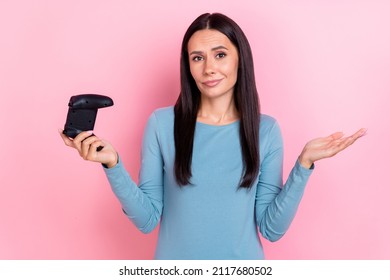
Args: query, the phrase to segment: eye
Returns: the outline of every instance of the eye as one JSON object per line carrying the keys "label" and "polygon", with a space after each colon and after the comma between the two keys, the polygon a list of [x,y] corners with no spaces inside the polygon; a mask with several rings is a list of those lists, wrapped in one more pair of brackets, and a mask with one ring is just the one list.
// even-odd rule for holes
{"label": "eye", "polygon": [[224,58],[226,55],[226,53],[222,52],[221,52],[217,54],[216,57],[216,58],[221,59],[219,58]]}
{"label": "eye", "polygon": [[196,61],[195,62],[203,60],[203,57],[199,56],[193,56],[192,59],[192,61]]}

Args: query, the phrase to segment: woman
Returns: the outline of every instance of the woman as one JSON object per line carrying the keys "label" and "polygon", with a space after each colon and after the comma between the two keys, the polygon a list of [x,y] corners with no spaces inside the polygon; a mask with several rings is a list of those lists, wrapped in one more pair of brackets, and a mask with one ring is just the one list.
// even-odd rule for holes
{"label": "woman", "polygon": [[[333,156],[353,143],[366,132],[363,128],[350,137],[343,138],[342,133],[335,133],[328,137],[315,139],[306,144],[284,185],[282,181],[283,151],[282,137],[277,122],[271,117],[260,114],[250,46],[243,32],[235,22],[221,14],[203,14],[190,25],[183,39],[181,55],[181,92],[175,106],[156,110],[149,119],[144,135],[139,183],[138,187],[124,168],[121,160],[114,148],[89,132],[83,132],[72,140],[61,134],[65,144],[76,149],[84,159],[102,163],[113,191],[120,201],[124,211],[131,221],[143,232],[151,232],[160,222],[160,228],[155,259],[263,259],[264,255],[258,232],[271,241],[276,241],[284,235],[292,221],[304,191],[305,186],[317,160]],[[95,151],[98,146],[105,146],[100,152]]]}

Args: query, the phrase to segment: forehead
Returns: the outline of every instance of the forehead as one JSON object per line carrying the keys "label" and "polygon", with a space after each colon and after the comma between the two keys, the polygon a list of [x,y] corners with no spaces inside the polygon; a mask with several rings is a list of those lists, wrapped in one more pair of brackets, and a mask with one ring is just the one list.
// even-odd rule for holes
{"label": "forehead", "polygon": [[205,30],[200,30],[194,33],[191,37],[188,43],[188,50],[189,52],[197,50],[201,51],[202,50],[206,50],[211,49],[217,46],[223,46],[229,49],[229,48],[234,47],[233,43],[230,41],[228,37],[219,31],[212,29],[203,29]]}

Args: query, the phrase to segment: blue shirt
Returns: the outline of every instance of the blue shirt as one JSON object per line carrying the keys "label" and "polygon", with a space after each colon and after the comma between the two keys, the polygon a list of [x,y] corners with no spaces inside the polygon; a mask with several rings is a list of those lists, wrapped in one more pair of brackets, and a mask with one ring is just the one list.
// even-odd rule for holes
{"label": "blue shirt", "polygon": [[125,170],[120,159],[116,166],[105,171],[114,193],[118,198],[128,218],[144,233],[150,232],[160,223],[160,228],[155,256],[156,259],[264,259],[264,254],[258,232],[268,240],[275,241],[283,236],[294,218],[306,184],[312,170],[304,168],[297,161],[283,187],[283,144],[280,129],[275,119],[266,115],[261,115],[260,128],[260,170],[257,181],[251,189],[238,188],[243,168],[239,135],[239,121],[227,125],[217,126],[196,122],[193,151],[191,185],[181,187],[177,185],[174,175],[174,165],[175,151],[173,130],[174,126],[174,117],[173,106],[156,110],[150,117],[145,129],[142,147],[142,159],[138,186]]}

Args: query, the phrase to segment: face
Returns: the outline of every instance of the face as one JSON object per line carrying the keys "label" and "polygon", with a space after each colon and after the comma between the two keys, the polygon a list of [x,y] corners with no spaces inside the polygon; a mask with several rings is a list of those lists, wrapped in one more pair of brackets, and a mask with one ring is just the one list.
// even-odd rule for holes
{"label": "face", "polygon": [[199,90],[200,90],[202,98],[215,98],[223,96],[232,96],[237,79],[238,63],[239,63],[238,52],[236,48],[228,38],[222,33],[216,30],[209,29],[206,29],[195,32],[188,42],[188,49],[190,70]]}

